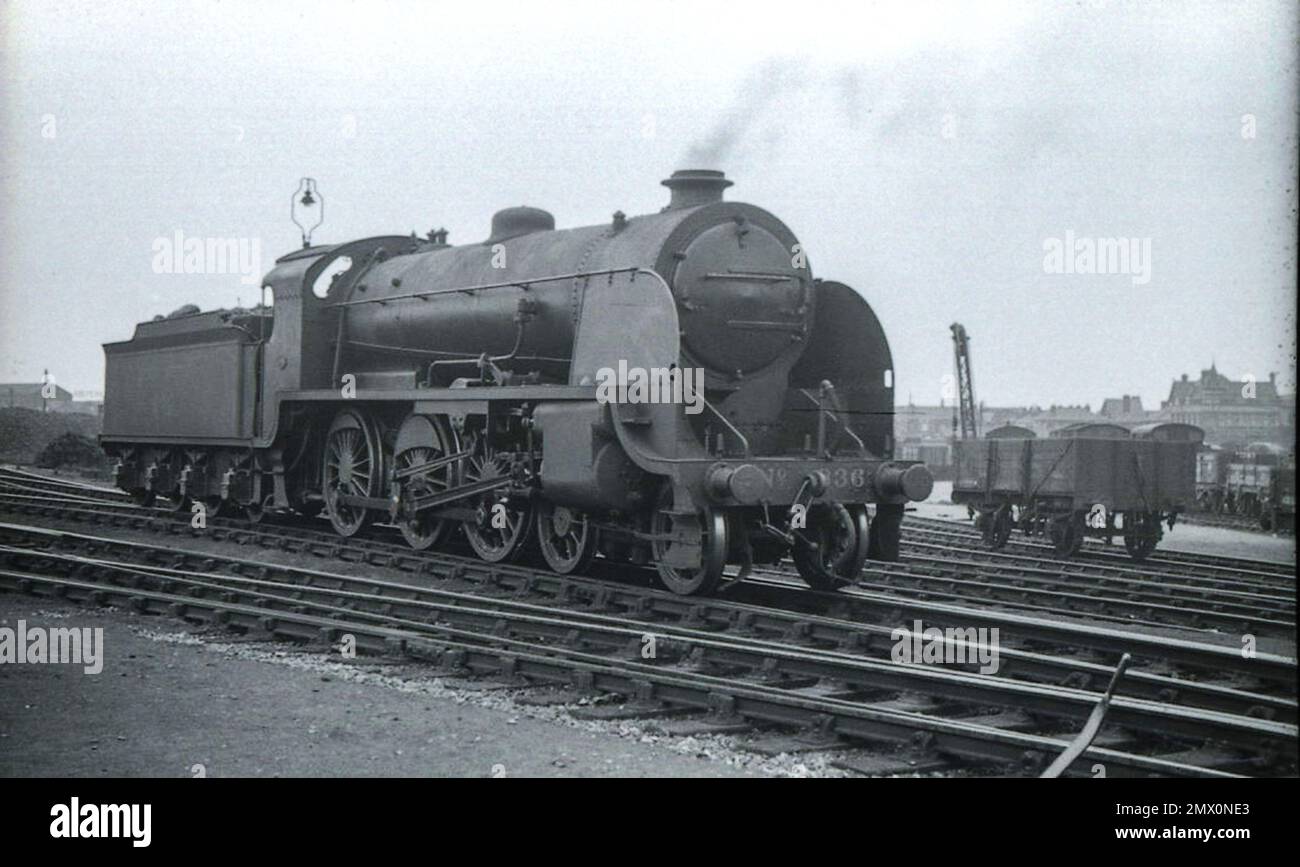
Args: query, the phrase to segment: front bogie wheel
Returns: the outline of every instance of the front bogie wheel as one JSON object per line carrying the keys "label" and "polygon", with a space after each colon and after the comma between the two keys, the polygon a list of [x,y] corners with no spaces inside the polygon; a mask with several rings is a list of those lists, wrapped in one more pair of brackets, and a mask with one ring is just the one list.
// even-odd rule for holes
{"label": "front bogie wheel", "polygon": [[[665,485],[659,497],[652,521],[652,553],[660,580],[669,591],[681,595],[705,595],[713,592],[721,581],[726,563],[728,544],[727,524],[723,513],[706,506],[701,510],[680,510],[675,508],[672,485]],[[688,567],[672,564],[682,552],[677,550],[677,539],[684,535],[700,546],[698,566]]]}
{"label": "front bogie wheel", "polygon": [[807,511],[807,527],[793,530],[796,540],[791,552],[791,556],[801,577],[811,588],[821,591],[833,591],[855,581],[866,560],[869,540],[868,519],[865,506],[834,503],[815,505]]}

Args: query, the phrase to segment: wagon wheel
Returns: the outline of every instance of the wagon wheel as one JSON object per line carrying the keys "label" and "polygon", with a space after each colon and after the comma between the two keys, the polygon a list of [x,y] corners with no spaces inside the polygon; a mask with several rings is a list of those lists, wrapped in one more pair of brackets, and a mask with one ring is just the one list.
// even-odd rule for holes
{"label": "wagon wheel", "polygon": [[991,550],[1000,550],[1005,546],[1011,535],[1014,524],[1010,506],[1003,505],[984,516],[982,529],[985,547]]}
{"label": "wagon wheel", "polygon": [[351,409],[341,411],[332,422],[325,440],[322,477],[326,508],[331,523],[338,534],[347,537],[353,536],[369,523],[372,516],[366,508],[340,502],[340,495],[344,494],[366,497],[377,497],[382,476],[382,455],[377,433],[360,412]]}
{"label": "wagon wheel", "polygon": [[[706,506],[701,512],[690,515],[675,514],[673,510],[673,493],[671,484],[665,484],[660,493],[652,521],[652,551],[659,577],[664,585],[673,592],[682,595],[707,594],[715,589],[722,578],[728,547],[727,527],[724,514]],[[701,549],[701,566],[693,568],[683,568],[670,565],[665,561],[674,544],[669,537],[681,523],[688,524],[687,531],[699,534]]]}
{"label": "wagon wheel", "polygon": [[792,558],[801,577],[813,590],[832,591],[855,581],[866,559],[868,544],[868,522],[866,509],[859,505],[847,506],[837,503],[816,505],[807,512],[808,525],[805,529],[793,531],[797,541],[791,551]]}
{"label": "wagon wheel", "polygon": [[554,571],[561,574],[581,573],[586,571],[596,553],[598,545],[598,531],[586,515],[575,510],[542,501],[536,507],[536,531],[541,552],[548,566]]}
{"label": "wagon wheel", "polygon": [[1071,513],[1066,516],[1052,520],[1049,526],[1049,532],[1055,555],[1059,557],[1071,557],[1080,550],[1083,540],[1083,530],[1080,516],[1076,513]]}
{"label": "wagon wheel", "polygon": [[[406,507],[412,498],[434,495],[444,492],[455,485],[456,474],[454,465],[449,464],[430,471],[423,472],[399,483],[401,505],[397,523],[404,538],[413,549],[424,550],[439,544],[453,530],[453,521],[433,517],[430,513],[418,514]],[[431,419],[412,417],[403,423],[403,431],[410,425],[421,425],[421,436],[428,444],[405,448],[395,457],[395,470],[398,472],[433,461],[456,450],[451,432]]]}
{"label": "wagon wheel", "polygon": [[[477,555],[486,562],[513,562],[521,557],[532,537],[534,522],[531,503],[526,502],[521,506],[511,502],[500,487],[471,501],[477,518],[464,524],[465,536]],[[471,454],[463,464],[462,485],[509,477],[511,468],[509,456],[494,451],[482,435],[473,435],[471,442]]]}
{"label": "wagon wheel", "polygon": [[1125,547],[1132,559],[1139,562],[1145,560],[1155,549],[1161,537],[1159,518],[1155,513],[1138,512],[1127,516],[1124,538]]}

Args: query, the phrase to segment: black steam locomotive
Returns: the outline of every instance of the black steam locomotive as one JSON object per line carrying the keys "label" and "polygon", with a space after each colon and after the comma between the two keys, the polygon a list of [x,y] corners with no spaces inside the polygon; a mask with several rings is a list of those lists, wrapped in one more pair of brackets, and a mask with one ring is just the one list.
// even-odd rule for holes
{"label": "black steam locomotive", "polygon": [[274,303],[252,310],[196,312],[139,324],[131,341],[107,344],[103,446],[118,459],[116,483],[145,503],[161,495],[180,509],[201,501],[211,511],[326,513],[336,532],[349,537],[374,520],[394,523],[417,550],[437,545],[459,528],[478,557],[491,562],[513,560],[536,545],[550,567],[564,574],[584,569],[596,555],[655,565],[665,586],[680,594],[709,593],[731,563],[745,569],[790,555],[810,586],[829,589],[855,577],[866,559],[896,560],[905,502],[929,495],[932,477],[920,463],[893,460],[893,364],[884,332],[866,300],[843,283],[813,279],[806,255],[791,231],[775,216],[752,205],[722,201],[729,182],[719,171],[680,171],[665,181],[672,198],[662,212],[561,231],[546,211],[518,206],[495,214],[487,241],[451,247],[444,234],[375,237],[331,246],[310,246],[280,258],[264,281]]}

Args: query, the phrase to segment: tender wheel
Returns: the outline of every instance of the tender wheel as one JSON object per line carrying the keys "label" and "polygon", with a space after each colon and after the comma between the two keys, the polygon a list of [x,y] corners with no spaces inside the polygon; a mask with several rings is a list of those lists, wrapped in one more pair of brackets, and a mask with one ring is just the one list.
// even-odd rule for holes
{"label": "tender wheel", "polygon": [[598,532],[583,513],[543,501],[536,506],[536,531],[540,549],[548,566],[558,574],[584,573],[597,552],[598,544]]}
{"label": "tender wheel", "polygon": [[181,481],[190,465],[190,460],[183,451],[176,451],[170,458],[173,479],[177,480],[176,486],[167,495],[168,505],[174,512],[189,512],[192,504],[191,498],[186,494],[181,494]]}
{"label": "tender wheel", "polygon": [[791,553],[797,569],[804,581],[815,590],[832,591],[855,581],[866,559],[869,541],[868,520],[865,507],[859,505],[847,506],[837,503],[815,505],[808,513],[808,526],[802,530],[795,530],[796,543]]}
{"label": "tender wheel", "polygon": [[984,516],[982,528],[984,545],[991,550],[999,550],[1005,546],[1011,535],[1014,524],[1010,507],[1005,505]]}
{"label": "tender wheel", "polygon": [[1050,522],[1049,532],[1055,555],[1059,557],[1071,557],[1079,551],[1083,542],[1083,528],[1081,516],[1077,514],[1071,514],[1054,520]]}
{"label": "tender wheel", "polygon": [[403,479],[399,476],[405,470],[429,463],[454,451],[454,440],[450,431],[445,425],[428,417],[412,415],[404,421],[398,435],[395,469],[401,493],[402,512],[398,517],[398,526],[407,543],[416,550],[425,550],[442,542],[455,526],[451,521],[413,512],[406,507],[418,498],[442,493],[454,486],[457,474],[453,465],[447,465]]}
{"label": "tender wheel", "polygon": [[248,504],[243,507],[244,514],[249,523],[254,524],[260,524],[265,520],[273,502],[273,496],[267,495],[261,504]]}
{"label": "tender wheel", "polygon": [[[665,484],[658,500],[652,523],[652,551],[659,577],[667,589],[681,595],[709,594],[716,589],[723,575],[728,547],[728,540],[725,516],[720,512],[707,507],[701,512],[682,514],[674,513],[672,486]],[[674,544],[669,537],[682,528],[699,537],[701,548],[701,566],[693,568],[675,567],[667,561],[673,554]]]}
{"label": "tender wheel", "polygon": [[200,498],[200,502],[203,504],[206,518],[228,517],[231,508],[227,502],[218,495],[211,495]]}
{"label": "tender wheel", "polygon": [[[476,520],[464,524],[465,536],[477,555],[486,562],[514,562],[522,556],[532,536],[534,525],[531,502],[521,506],[511,503],[500,488],[478,498],[474,505],[477,515]],[[481,437],[475,437],[472,454],[465,462],[462,484],[470,484],[508,476],[510,471],[509,457],[494,452]]]}
{"label": "tender wheel", "polygon": [[340,502],[340,495],[344,494],[365,497],[378,497],[382,475],[382,455],[377,433],[360,412],[349,409],[340,412],[333,421],[325,440],[322,477],[326,508],[330,521],[337,533],[346,537],[353,536],[369,523],[372,514],[365,508]]}
{"label": "tender wheel", "polygon": [[1139,562],[1145,560],[1155,549],[1162,535],[1159,517],[1157,513],[1133,513],[1126,515],[1124,539],[1125,547],[1132,559]]}
{"label": "tender wheel", "polygon": [[152,507],[156,500],[156,495],[154,491],[141,488],[136,488],[131,493],[132,501],[137,505],[144,507]]}

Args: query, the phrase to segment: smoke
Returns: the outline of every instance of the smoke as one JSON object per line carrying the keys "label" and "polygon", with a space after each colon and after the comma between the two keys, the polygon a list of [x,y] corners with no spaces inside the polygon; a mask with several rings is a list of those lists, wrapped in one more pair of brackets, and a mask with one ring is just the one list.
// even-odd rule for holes
{"label": "smoke", "polygon": [[770,58],[749,73],[731,104],[709,131],[690,144],[683,165],[701,168],[720,168],[743,144],[757,139],[769,153],[782,141],[791,128],[797,128],[798,117],[789,116],[794,110],[788,97],[802,92],[805,101],[828,95],[846,123],[856,128],[874,110],[867,102],[867,93],[880,84],[866,71],[849,66],[816,69],[808,61],[789,58]]}
{"label": "smoke", "polygon": [[[685,165],[696,167],[715,167],[729,158],[737,147],[760,121],[767,110],[785,96],[804,87],[808,80],[801,63],[791,59],[774,58],[766,61],[748,75],[733,102],[722,117],[707,134],[699,138],[688,147]],[[766,139],[773,145],[783,134],[784,124],[774,124],[767,128]]]}

